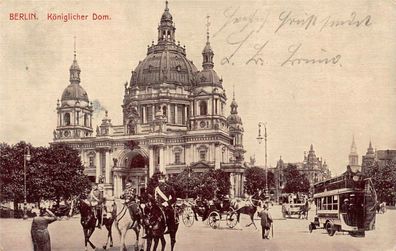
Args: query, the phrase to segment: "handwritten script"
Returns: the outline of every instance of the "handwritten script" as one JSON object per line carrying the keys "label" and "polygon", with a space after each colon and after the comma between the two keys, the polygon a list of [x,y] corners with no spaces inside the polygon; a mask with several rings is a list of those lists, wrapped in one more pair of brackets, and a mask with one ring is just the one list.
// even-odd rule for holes
{"label": "handwritten script", "polygon": [[[224,21],[214,33],[212,37],[223,37],[227,46],[226,49],[230,52],[221,57],[221,64],[233,66],[237,64],[260,66],[267,64],[274,60],[280,67],[289,67],[307,65],[320,65],[337,66],[342,67],[343,56],[337,51],[337,47],[333,48],[331,43],[315,43],[312,47],[312,41],[308,41],[310,37],[315,37],[315,34],[323,34],[333,32],[353,32],[358,29],[362,30],[370,28],[373,24],[371,15],[367,14],[360,14],[354,11],[347,14],[331,15],[320,15],[313,13],[300,13],[290,10],[284,10],[274,14],[270,9],[260,9],[242,10],[240,6],[227,8],[223,12]],[[278,58],[272,58],[267,55],[275,48],[281,51]],[[290,40],[289,45],[283,45]]]}

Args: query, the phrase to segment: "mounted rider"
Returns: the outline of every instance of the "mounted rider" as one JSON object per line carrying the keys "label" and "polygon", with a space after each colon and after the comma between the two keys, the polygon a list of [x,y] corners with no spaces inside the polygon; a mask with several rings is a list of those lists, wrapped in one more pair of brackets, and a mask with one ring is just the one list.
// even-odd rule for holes
{"label": "mounted rider", "polygon": [[103,187],[97,185],[99,184],[93,183],[92,186],[92,188],[88,196],[88,200],[90,205],[91,206],[94,213],[95,219],[96,217],[98,221],[97,226],[100,230],[101,229],[102,219],[102,211],[104,200],[103,191]]}
{"label": "mounted rider", "polygon": [[[174,190],[170,187],[165,187],[169,189],[167,189],[168,196],[161,190],[159,186],[157,186],[154,191],[155,199],[158,203],[160,205],[161,205],[165,215],[166,221],[167,229],[164,234],[168,234],[170,232],[171,224],[174,224],[177,219],[176,215],[175,214],[175,204],[177,199]],[[162,184],[166,186],[164,182]]]}
{"label": "mounted rider", "polygon": [[125,204],[128,208],[130,215],[133,220],[132,227],[136,222],[141,225],[141,219],[142,213],[141,209],[139,205],[139,199],[137,195],[136,190],[133,186],[133,183],[130,181],[128,181],[125,186],[125,188],[120,198],[125,200]]}

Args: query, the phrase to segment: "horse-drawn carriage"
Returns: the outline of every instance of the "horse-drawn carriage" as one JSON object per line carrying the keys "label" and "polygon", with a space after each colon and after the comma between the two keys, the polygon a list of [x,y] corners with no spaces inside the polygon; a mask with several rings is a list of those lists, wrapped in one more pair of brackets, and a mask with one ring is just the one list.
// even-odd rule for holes
{"label": "horse-drawn carriage", "polygon": [[215,229],[219,227],[222,220],[225,220],[228,227],[232,228],[236,226],[237,220],[237,214],[235,210],[231,207],[231,201],[227,198],[220,200],[219,199],[209,200],[197,198],[197,199],[178,200],[176,203],[176,207],[180,215],[185,226],[190,227],[194,224],[194,221],[198,221],[198,216],[210,226]]}
{"label": "horse-drawn carriage", "polygon": [[231,206],[231,202],[229,198],[225,198],[222,200],[213,200],[209,201],[209,205],[208,224],[214,229],[218,228],[220,227],[220,223],[221,221],[225,221],[227,226],[230,228],[234,228],[236,226],[237,222],[237,211]]}

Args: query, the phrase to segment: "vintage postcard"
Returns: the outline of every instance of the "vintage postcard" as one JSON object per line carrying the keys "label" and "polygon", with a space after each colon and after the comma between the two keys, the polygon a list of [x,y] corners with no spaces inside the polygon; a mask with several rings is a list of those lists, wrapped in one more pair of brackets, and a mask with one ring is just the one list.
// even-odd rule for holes
{"label": "vintage postcard", "polygon": [[250,0],[246,1],[170,0],[14,1],[0,0],[0,98],[1,186],[0,251],[41,250],[147,250],[158,245],[171,250],[396,250],[396,220],[396,0],[300,1]]}

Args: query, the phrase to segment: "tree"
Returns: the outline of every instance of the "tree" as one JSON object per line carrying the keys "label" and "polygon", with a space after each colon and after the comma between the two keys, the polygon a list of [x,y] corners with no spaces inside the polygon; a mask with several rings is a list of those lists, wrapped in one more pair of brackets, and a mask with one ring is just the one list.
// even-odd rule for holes
{"label": "tree", "polygon": [[0,164],[1,194],[0,201],[14,201],[14,205],[23,201],[24,187],[24,169],[23,165],[25,150],[28,145],[32,160],[28,162],[26,168],[27,202],[38,202],[43,199],[46,200],[54,200],[58,202],[62,199],[69,199],[71,196],[81,194],[90,186],[90,182],[87,176],[83,174],[83,169],[78,152],[65,144],[58,144],[47,147],[34,147],[24,142],[21,142],[12,146],[4,143],[0,145]]}
{"label": "tree", "polygon": [[[1,202],[8,201],[14,201],[14,208],[17,208],[17,204],[23,202],[24,194],[24,154],[26,154],[26,147],[29,147],[31,154],[34,152],[33,148],[30,144],[26,144],[26,143],[22,141],[12,146],[11,146],[3,142],[0,146],[0,198]],[[27,189],[27,194],[29,195],[31,191],[29,186]],[[27,162],[27,174],[29,171],[30,166]],[[28,202],[31,197],[27,196]],[[27,182],[29,177],[27,175]]]}
{"label": "tree", "polygon": [[206,174],[205,172],[204,180],[210,183],[211,181],[212,183],[211,178],[215,180],[216,182],[216,195],[221,197],[229,194],[231,186],[230,177],[229,173],[224,172],[220,169],[215,169],[217,170],[209,170]]}
{"label": "tree", "polygon": [[300,173],[297,168],[297,166],[292,164],[288,164],[288,166],[283,171],[286,182],[283,192],[288,193],[294,193],[301,192],[305,193],[309,192],[310,184],[308,179],[304,173]]}
{"label": "tree", "polygon": [[387,204],[392,204],[396,199],[396,161],[389,161],[381,165],[378,161],[374,161],[369,167],[365,168],[365,175],[372,178],[373,183],[377,194],[377,198],[379,202],[387,202]]}
{"label": "tree", "polygon": [[[165,182],[166,186],[172,187],[175,192],[177,197],[182,198],[195,198],[198,196],[208,199],[212,199],[216,196],[223,196],[228,194],[231,186],[229,178],[229,174],[221,170],[211,170],[207,172],[202,173],[194,172],[191,170],[187,169],[177,175],[170,178]],[[147,192],[153,195],[155,187],[159,186],[162,190],[161,184],[159,181],[159,177],[163,174],[159,173],[155,173],[152,178],[149,179],[148,183]]]}
{"label": "tree", "polygon": [[245,171],[245,178],[246,180],[244,184],[244,188],[247,193],[251,195],[257,192],[257,190],[264,190],[266,187],[266,177],[265,170],[259,167],[250,167],[252,168],[247,168]]}

